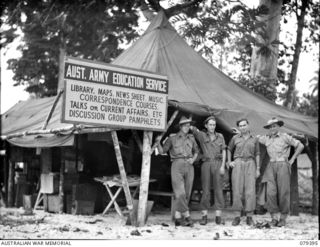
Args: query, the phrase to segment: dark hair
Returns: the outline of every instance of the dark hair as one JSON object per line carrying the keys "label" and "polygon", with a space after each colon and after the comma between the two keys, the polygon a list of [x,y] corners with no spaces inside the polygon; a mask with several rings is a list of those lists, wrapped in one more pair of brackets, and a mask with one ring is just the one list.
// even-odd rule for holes
{"label": "dark hair", "polygon": [[240,122],[245,121],[246,121],[247,124],[249,124],[249,122],[247,118],[242,118],[236,121],[236,125],[239,127]]}

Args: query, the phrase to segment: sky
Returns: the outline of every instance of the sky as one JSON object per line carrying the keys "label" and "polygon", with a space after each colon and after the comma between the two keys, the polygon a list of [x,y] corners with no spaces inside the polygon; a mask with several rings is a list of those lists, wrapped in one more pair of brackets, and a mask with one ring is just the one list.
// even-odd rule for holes
{"label": "sky", "polygon": [[[1,99],[0,112],[1,114],[7,111],[11,107],[17,103],[22,100],[26,100],[29,98],[29,94],[25,91],[23,86],[16,87],[12,78],[14,74],[11,70],[7,70],[7,61],[12,58],[18,58],[21,52],[17,51],[17,47],[20,43],[20,41],[15,41],[17,42],[12,43],[8,48],[4,49],[1,46]],[[296,85],[296,88],[299,92],[300,97],[303,93],[310,92],[310,80],[314,77],[319,65],[317,61],[311,53],[301,52]],[[248,6],[256,6],[260,2],[257,0],[245,0]],[[142,26],[147,26],[145,22],[140,22]],[[293,24],[291,28],[295,31],[295,25]],[[319,48],[318,46],[314,49],[318,49],[317,54],[319,54]],[[306,29],[305,32],[309,32]]]}

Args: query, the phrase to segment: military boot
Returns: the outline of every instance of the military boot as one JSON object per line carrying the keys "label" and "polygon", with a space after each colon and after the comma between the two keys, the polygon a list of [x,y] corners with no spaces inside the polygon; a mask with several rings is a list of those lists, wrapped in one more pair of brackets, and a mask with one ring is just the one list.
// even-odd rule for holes
{"label": "military boot", "polygon": [[233,221],[232,222],[232,226],[236,226],[240,224],[240,217],[235,217]]}
{"label": "military boot", "polygon": [[250,226],[254,224],[254,222],[251,216],[247,216],[246,223],[249,227]]}
{"label": "military boot", "polygon": [[208,220],[207,217],[207,215],[203,215],[205,216],[202,216],[202,218],[200,222],[200,225],[206,225]]}
{"label": "military boot", "polygon": [[215,221],[217,225],[220,225],[222,222],[221,216],[216,216]]}
{"label": "military boot", "polygon": [[182,218],[178,218],[178,220],[176,217],[175,222],[175,226],[182,226],[184,224],[184,220]]}
{"label": "military boot", "polygon": [[184,224],[181,226],[193,227],[194,224],[193,223],[192,219],[190,217],[186,217],[184,221]]}

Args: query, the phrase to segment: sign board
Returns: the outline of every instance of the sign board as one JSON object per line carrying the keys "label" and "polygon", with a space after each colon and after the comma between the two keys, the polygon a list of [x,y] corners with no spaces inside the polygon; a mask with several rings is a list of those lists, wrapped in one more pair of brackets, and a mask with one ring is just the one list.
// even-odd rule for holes
{"label": "sign board", "polygon": [[62,122],[71,123],[77,123],[112,127],[161,131],[165,130],[167,117],[168,83],[167,77],[149,72],[92,61],[68,57],[66,57],[64,67],[64,82],[65,86],[64,95],[64,101],[62,113]]}

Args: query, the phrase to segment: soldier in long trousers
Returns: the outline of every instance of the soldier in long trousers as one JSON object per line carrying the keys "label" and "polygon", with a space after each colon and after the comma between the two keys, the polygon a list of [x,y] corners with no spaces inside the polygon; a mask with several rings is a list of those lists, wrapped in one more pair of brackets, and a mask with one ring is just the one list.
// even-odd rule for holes
{"label": "soldier in long trousers", "polygon": [[[266,202],[265,206],[271,215],[272,220],[270,225],[280,227],[285,226],[287,217],[290,209],[290,181],[291,167],[297,157],[302,151],[304,147],[302,143],[286,133],[282,133],[279,131],[280,127],[284,125],[284,122],[275,118],[270,119],[264,127],[264,128],[269,129],[269,133],[266,135],[258,136],[260,143],[265,145],[270,159],[263,176],[262,183],[265,183],[266,189]],[[295,151],[290,160],[288,160],[290,152],[290,146],[294,146]],[[278,214],[280,211],[280,219]]]}
{"label": "soldier in long trousers", "polygon": [[221,224],[222,220],[221,217],[222,209],[224,208],[223,185],[223,181],[222,176],[225,172],[226,152],[226,147],[224,138],[222,134],[215,131],[216,127],[216,120],[214,116],[210,116],[204,121],[204,125],[207,131],[205,132],[199,130],[195,127],[191,125],[191,129],[194,135],[199,142],[203,153],[201,169],[201,175],[202,189],[203,191],[200,204],[202,211],[202,218],[200,222],[201,225],[206,225],[208,220],[208,210],[210,206],[211,188],[212,181],[214,188],[214,205],[216,217],[215,220],[216,224]]}
{"label": "soldier in long trousers", "polygon": [[[233,227],[239,225],[241,220],[241,212],[243,211],[246,213],[247,217],[246,221],[247,225],[253,225],[253,212],[256,206],[256,195],[255,184],[256,180],[260,175],[260,152],[258,139],[250,133],[249,122],[246,118],[237,121],[237,126],[241,132],[231,139],[228,146],[228,157],[227,168],[232,168],[232,181],[233,203],[233,209],[240,213],[234,219],[232,223]],[[233,160],[232,157],[232,152],[233,154]]]}
{"label": "soldier in long trousers", "polygon": [[[189,208],[188,206],[194,179],[194,169],[193,164],[198,156],[199,150],[196,142],[193,135],[188,133],[190,128],[190,124],[192,120],[182,116],[179,122],[179,126],[180,130],[176,135],[169,137],[162,147],[159,143],[158,148],[160,155],[169,151],[172,163],[171,170],[171,176],[173,191],[175,195],[175,210],[175,226],[193,226],[193,222],[190,216]],[[156,140],[160,141],[158,136]]]}

